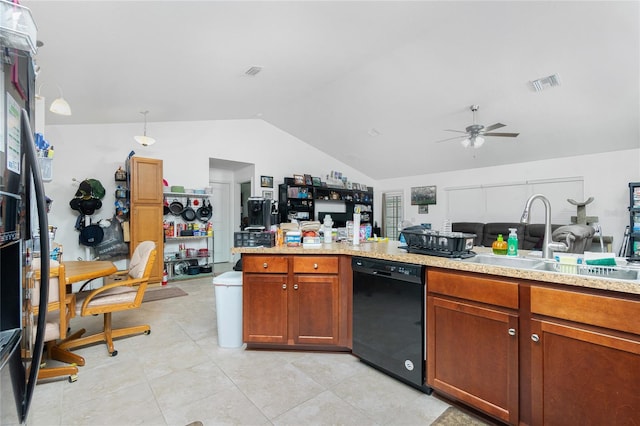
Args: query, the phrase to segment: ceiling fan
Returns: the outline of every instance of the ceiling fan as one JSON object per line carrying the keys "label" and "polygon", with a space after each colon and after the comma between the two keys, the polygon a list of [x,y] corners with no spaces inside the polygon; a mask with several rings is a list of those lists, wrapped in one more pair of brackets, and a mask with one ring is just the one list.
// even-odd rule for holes
{"label": "ceiling fan", "polygon": [[479,108],[479,105],[471,105],[470,109],[473,113],[473,124],[466,127],[465,131],[448,129],[445,131],[455,132],[465,134],[458,136],[438,141],[436,142],[441,142],[463,138],[460,143],[466,148],[470,147],[479,148],[485,143],[485,136],[510,137],[517,137],[520,133],[510,133],[494,132],[492,131],[507,126],[501,123],[496,123],[486,127],[480,124],[476,124],[476,114]]}

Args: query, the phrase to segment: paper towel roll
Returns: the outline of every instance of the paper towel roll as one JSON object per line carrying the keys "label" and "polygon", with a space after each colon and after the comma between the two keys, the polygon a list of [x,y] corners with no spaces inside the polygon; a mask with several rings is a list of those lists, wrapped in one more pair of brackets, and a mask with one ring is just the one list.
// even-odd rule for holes
{"label": "paper towel roll", "polygon": [[353,218],[354,225],[353,244],[355,245],[359,245],[360,235],[360,213],[354,213]]}

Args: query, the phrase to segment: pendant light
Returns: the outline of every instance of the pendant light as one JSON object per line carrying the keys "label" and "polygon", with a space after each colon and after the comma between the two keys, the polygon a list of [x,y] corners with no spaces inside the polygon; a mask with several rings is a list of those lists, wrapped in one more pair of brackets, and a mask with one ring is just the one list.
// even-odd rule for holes
{"label": "pendant light", "polygon": [[59,86],[58,88],[60,92],[60,97],[56,99],[51,103],[50,107],[50,111],[54,113],[59,115],[70,116],[72,115],[70,106],[63,96],[62,90]]}
{"label": "pendant light", "polygon": [[149,111],[141,111],[140,113],[144,115],[144,131],[143,136],[134,136],[134,138],[137,142],[143,146],[149,146],[155,143],[157,141],[153,138],[149,137],[146,134],[147,120],[147,115]]}

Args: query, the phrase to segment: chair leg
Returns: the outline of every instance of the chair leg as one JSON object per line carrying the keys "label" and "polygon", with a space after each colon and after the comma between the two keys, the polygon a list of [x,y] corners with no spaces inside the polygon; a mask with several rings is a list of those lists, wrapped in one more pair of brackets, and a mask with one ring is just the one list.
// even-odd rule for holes
{"label": "chair leg", "polygon": [[69,376],[68,380],[71,382],[75,382],[78,377],[78,368],[74,364],[69,366],[55,367],[45,368],[41,368],[38,372],[38,380],[58,377],[65,376]]}
{"label": "chair leg", "polygon": [[[63,350],[76,348],[98,342],[105,342],[110,356],[116,356],[118,351],[114,349],[113,338],[125,337],[137,334],[150,334],[150,325],[145,325],[135,326],[112,330],[112,313],[108,312],[104,314],[103,325],[104,323],[103,331],[90,336],[80,337],[86,330],[83,329],[70,336],[57,346]],[[84,359],[80,365],[84,365]]]}
{"label": "chair leg", "polygon": [[[78,366],[72,361],[62,360],[65,362],[69,362],[70,365],[55,367],[49,367],[47,368],[43,366],[38,370],[38,380],[53,378],[64,376],[69,376],[68,379],[71,382],[76,382],[78,375]],[[52,357],[52,354],[56,354],[57,347],[53,341],[46,343],[48,358],[59,359]],[[84,361],[80,356],[80,360]]]}
{"label": "chair leg", "polygon": [[77,347],[75,344],[86,331],[84,327],[54,345],[50,348],[51,358],[65,362],[74,363],[79,366],[84,366],[85,362],[84,358],[68,350]]}

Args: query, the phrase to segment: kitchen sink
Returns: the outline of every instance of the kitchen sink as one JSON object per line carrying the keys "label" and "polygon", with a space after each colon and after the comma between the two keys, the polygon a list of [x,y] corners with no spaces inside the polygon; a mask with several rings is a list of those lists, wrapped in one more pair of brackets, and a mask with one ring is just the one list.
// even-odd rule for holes
{"label": "kitchen sink", "polygon": [[542,259],[536,259],[521,257],[512,257],[499,255],[485,254],[479,254],[471,258],[465,259],[464,262],[491,265],[496,266],[509,267],[521,269],[533,269],[534,267],[543,263]]}
{"label": "kitchen sink", "polygon": [[565,273],[611,279],[616,279],[632,281],[640,281],[640,269],[636,268],[606,266],[588,265],[565,265],[555,262],[542,262],[532,268],[536,270]]}

